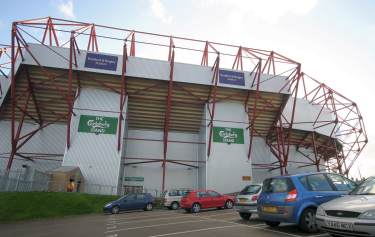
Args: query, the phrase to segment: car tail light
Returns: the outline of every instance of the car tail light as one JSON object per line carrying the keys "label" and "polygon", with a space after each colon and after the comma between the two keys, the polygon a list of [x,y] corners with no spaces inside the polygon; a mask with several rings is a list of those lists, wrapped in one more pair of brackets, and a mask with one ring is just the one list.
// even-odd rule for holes
{"label": "car tail light", "polygon": [[254,201],[257,201],[258,197],[259,196],[255,195],[251,197],[253,198],[250,200]]}
{"label": "car tail light", "polygon": [[294,202],[298,199],[297,198],[298,193],[296,189],[294,189],[289,192],[288,193],[285,199],[285,202]]}

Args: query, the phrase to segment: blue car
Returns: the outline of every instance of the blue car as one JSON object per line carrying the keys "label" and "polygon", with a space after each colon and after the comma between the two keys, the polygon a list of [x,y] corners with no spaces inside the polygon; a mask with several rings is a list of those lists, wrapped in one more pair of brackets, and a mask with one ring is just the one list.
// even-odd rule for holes
{"label": "blue car", "polygon": [[344,195],[356,187],[355,183],[343,176],[333,173],[319,173],[314,173],[280,176],[266,179],[263,183],[263,189],[258,199],[257,205],[259,218],[266,222],[266,224],[272,227],[276,227],[282,222],[297,224],[303,231],[310,233],[316,233],[318,230],[315,220],[316,211],[319,205]]}
{"label": "blue car", "polygon": [[103,211],[106,213],[118,214],[120,211],[124,211],[142,209],[146,211],[151,211],[155,202],[154,198],[151,194],[147,193],[143,193],[141,194],[128,194],[112,202],[108,203],[104,206]]}

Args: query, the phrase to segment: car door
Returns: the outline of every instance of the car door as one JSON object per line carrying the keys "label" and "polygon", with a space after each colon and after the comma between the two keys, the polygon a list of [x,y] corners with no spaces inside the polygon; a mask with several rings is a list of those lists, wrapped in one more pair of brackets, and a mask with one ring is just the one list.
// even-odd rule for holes
{"label": "car door", "polygon": [[136,209],[142,209],[146,206],[147,202],[147,198],[145,194],[137,194],[136,196],[136,200],[134,205]]}
{"label": "car door", "polygon": [[222,195],[214,191],[208,191],[209,196],[210,194],[211,200],[211,206],[214,207],[223,207],[225,202],[225,200],[224,200]]}
{"label": "car door", "polygon": [[134,203],[136,199],[136,195],[134,194],[130,194],[126,195],[122,200],[121,198],[120,206],[120,210],[124,211],[126,210],[130,210],[134,209]]}
{"label": "car door", "polygon": [[328,178],[325,174],[314,174],[306,176],[300,177],[300,181],[303,185],[308,191],[304,194],[304,199],[312,202],[316,204],[317,205],[327,202],[333,199],[338,197],[340,194],[336,191],[334,187]]}
{"label": "car door", "polygon": [[200,203],[202,208],[209,208],[213,207],[212,203],[212,199],[209,194],[205,191],[199,191],[197,194],[199,203]]}

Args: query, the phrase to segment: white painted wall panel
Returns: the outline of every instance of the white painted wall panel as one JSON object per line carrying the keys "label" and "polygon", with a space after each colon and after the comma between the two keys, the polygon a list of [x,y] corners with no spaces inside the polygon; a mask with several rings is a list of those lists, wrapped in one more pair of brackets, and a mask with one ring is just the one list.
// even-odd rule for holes
{"label": "white painted wall panel", "polygon": [[[319,105],[313,105],[302,99],[297,99],[296,104],[294,121],[293,128],[308,131],[315,131],[321,134],[325,135],[330,136],[331,133],[334,127],[334,123],[328,124],[327,125],[328,121],[334,121],[334,116],[331,110],[327,109],[328,108],[323,108]],[[291,119],[293,104],[294,99],[290,98],[287,103],[284,109],[283,113],[286,118],[290,121]],[[315,120],[319,117],[315,126],[316,128],[313,127]],[[322,109],[321,115],[319,114]]]}
{"label": "white painted wall panel", "polygon": [[[248,159],[247,155],[248,149],[249,139],[246,128],[248,123],[248,117],[244,110],[244,104],[240,103],[221,102],[216,104],[216,109],[215,120],[236,121],[237,123],[222,122],[216,121],[214,122],[214,126],[224,127],[243,128],[244,132],[244,144],[229,144],[212,142],[211,154],[207,159],[206,167],[207,165],[207,188],[215,190],[219,192],[226,193],[236,192],[242,189],[245,185],[250,183],[250,181],[243,181],[241,176],[252,176],[251,163]],[[206,119],[209,119],[209,114],[207,110],[206,115]],[[207,130],[207,142],[209,138],[209,133]]]}
{"label": "white painted wall panel", "polygon": [[[117,152],[117,135],[119,127],[117,125],[117,130],[116,134],[99,134],[78,132],[78,127],[80,115],[93,115],[110,117],[114,117],[118,118],[120,95],[106,91],[90,89],[82,89],[80,95],[75,102],[73,111],[77,115],[72,117],[71,128],[71,147],[65,150],[63,166],[76,166],[80,167],[86,183],[114,186],[118,187],[119,176],[121,164],[121,150]],[[104,112],[106,111],[115,111],[113,112]],[[126,127],[123,124],[122,128]],[[122,135],[125,133],[122,130]]]}
{"label": "white painted wall panel", "polygon": [[[157,163],[137,164],[138,165],[125,166],[125,177],[144,177],[144,182],[129,181],[124,183],[124,185],[142,185],[146,189],[161,190],[162,178],[162,167],[161,161]],[[188,188],[194,188],[198,187],[198,171],[197,169],[170,163],[167,163],[166,178],[166,188],[177,188],[181,187]],[[163,141],[158,141],[136,140],[128,139],[125,153],[127,158],[142,158],[163,159]],[[167,159],[190,160],[197,161],[198,148],[199,144],[185,143],[179,143],[169,142],[168,145]],[[131,138],[151,139],[162,140],[163,138],[163,131],[153,130],[128,130],[128,137]],[[170,132],[169,135],[169,140],[195,142],[199,142],[199,135],[197,134]],[[125,159],[126,163],[138,162],[140,160]],[[197,165],[197,163],[186,163],[188,164]]]}

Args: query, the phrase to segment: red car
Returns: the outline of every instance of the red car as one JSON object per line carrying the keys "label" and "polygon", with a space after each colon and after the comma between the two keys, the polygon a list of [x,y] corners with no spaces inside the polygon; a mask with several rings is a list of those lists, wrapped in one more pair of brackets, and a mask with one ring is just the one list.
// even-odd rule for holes
{"label": "red car", "polygon": [[214,208],[225,208],[229,209],[233,208],[234,198],[233,196],[223,195],[211,190],[193,190],[186,193],[181,199],[180,203],[180,207],[184,209],[188,212],[198,213],[201,209]]}

